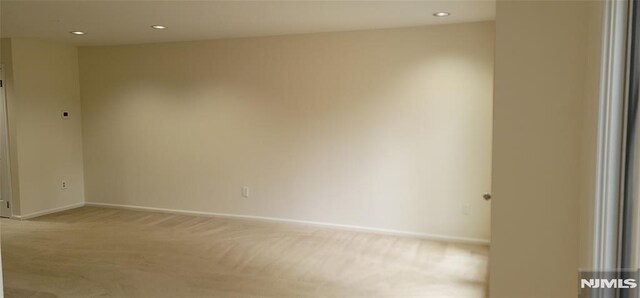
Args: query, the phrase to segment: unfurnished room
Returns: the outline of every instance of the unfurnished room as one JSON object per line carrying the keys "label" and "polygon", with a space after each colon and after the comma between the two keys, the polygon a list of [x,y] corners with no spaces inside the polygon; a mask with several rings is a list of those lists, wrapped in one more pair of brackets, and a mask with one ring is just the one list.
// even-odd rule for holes
{"label": "unfurnished room", "polygon": [[3,293],[11,297],[576,297],[578,270],[590,266],[593,203],[587,199],[595,196],[601,68],[607,1],[28,1],[0,1],[0,212]]}

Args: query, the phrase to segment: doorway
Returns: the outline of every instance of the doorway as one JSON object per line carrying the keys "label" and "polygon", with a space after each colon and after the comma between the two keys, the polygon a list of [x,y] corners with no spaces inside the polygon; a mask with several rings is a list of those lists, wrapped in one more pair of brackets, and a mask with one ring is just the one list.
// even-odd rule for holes
{"label": "doorway", "polygon": [[9,140],[8,135],[7,107],[6,102],[6,88],[4,66],[0,64],[0,217],[10,218],[12,215],[12,206],[11,179],[9,165],[9,148],[8,144]]}

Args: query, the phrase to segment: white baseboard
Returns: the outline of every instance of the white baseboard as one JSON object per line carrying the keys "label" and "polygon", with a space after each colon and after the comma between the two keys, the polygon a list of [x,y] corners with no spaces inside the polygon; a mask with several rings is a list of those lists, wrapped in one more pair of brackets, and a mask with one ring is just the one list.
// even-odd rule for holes
{"label": "white baseboard", "polygon": [[11,217],[17,219],[22,220],[29,219],[41,216],[59,212],[76,208],[82,207],[86,204],[83,202],[79,202],[81,203],[76,203],[60,207],[53,208],[45,210],[35,212],[23,215],[14,215]]}
{"label": "white baseboard", "polygon": [[299,224],[326,227],[341,229],[345,230],[366,232],[380,234],[418,238],[439,241],[459,243],[485,245],[489,245],[489,240],[472,238],[421,233],[392,230],[340,224],[280,218],[232,214],[194,211],[174,209],[149,207],[129,205],[91,202],[87,202],[83,205],[88,206],[131,210],[166,213],[212,217],[221,217],[273,222]]}

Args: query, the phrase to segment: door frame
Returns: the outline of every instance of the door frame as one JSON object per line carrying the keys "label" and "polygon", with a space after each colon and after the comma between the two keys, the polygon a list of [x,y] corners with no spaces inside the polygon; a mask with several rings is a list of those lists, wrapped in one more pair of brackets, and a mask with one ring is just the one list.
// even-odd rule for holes
{"label": "door frame", "polygon": [[[12,179],[10,146],[8,112],[7,97],[6,93],[7,87],[7,82],[5,76],[5,68],[3,64],[0,64],[0,79],[2,82],[2,87],[0,87],[0,122],[2,120],[4,129],[0,130],[0,138],[3,138],[3,142],[0,142],[0,155],[1,153],[0,159],[4,160],[4,163],[0,162],[0,191],[6,188],[4,201],[9,202],[9,218],[13,218],[15,213],[13,210],[14,204],[13,200]],[[1,178],[6,177],[6,181]]]}

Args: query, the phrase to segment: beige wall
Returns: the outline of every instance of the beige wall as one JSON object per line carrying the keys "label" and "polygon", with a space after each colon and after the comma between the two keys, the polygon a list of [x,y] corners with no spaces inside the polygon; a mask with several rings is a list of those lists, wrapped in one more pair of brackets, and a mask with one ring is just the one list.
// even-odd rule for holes
{"label": "beige wall", "polygon": [[[87,202],[93,202],[283,218],[485,240],[489,238],[489,205],[480,198],[490,186],[493,55],[493,22],[483,22],[443,26],[212,41],[80,48],[80,57],[86,188]],[[244,185],[251,187],[251,198],[240,198],[240,188]],[[469,204],[471,214],[463,215],[463,204]]]}
{"label": "beige wall", "polygon": [[585,1],[498,1],[496,25],[496,67],[495,72],[493,193],[490,268],[491,275],[490,290],[491,297],[577,297],[577,268],[589,266],[587,246],[589,242],[594,157],[599,44],[599,4]]}
{"label": "beige wall", "polygon": [[[84,194],[81,119],[79,88],[77,48],[73,46],[27,39],[3,39],[3,64],[10,64],[7,89],[7,94],[13,178],[14,201],[13,214],[23,216],[75,204],[81,204],[84,200]],[[60,113],[67,109],[71,114],[71,118],[63,121]],[[60,189],[62,180],[68,181],[69,187],[65,190]]]}

